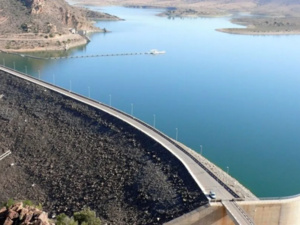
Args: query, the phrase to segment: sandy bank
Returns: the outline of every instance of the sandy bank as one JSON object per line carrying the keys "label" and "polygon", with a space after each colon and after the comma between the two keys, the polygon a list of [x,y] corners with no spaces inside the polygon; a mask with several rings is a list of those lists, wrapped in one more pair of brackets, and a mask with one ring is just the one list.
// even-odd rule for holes
{"label": "sandy bank", "polygon": [[216,31],[232,34],[245,35],[300,35],[300,30],[281,31],[275,31],[269,30],[271,31],[265,31],[258,29],[236,28],[225,28],[221,29],[216,29]]}

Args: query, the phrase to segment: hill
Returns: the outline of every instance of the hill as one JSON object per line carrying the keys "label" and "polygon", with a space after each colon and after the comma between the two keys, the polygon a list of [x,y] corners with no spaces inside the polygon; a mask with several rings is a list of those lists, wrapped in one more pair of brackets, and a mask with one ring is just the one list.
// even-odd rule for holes
{"label": "hill", "polygon": [[101,5],[119,5],[133,7],[153,7],[166,8],[167,10],[159,15],[161,16],[170,17],[207,17],[234,16],[232,22],[246,26],[244,28],[238,28],[218,29],[219,31],[238,34],[264,35],[273,34],[271,35],[290,34],[300,34],[300,20],[298,19],[300,16],[300,2],[297,0],[172,0],[104,0],[100,1],[96,0],[72,0],[73,2],[77,2],[78,4]]}
{"label": "hill", "polygon": [[[62,37],[64,35],[69,35],[71,29],[90,31],[101,31],[101,29],[94,27],[89,17],[93,16],[93,19],[103,19],[116,20],[118,18],[105,14],[95,12],[91,12],[86,9],[71,6],[63,0],[48,1],[44,0],[0,0],[0,49],[5,50],[41,50],[47,48],[47,50],[54,48],[54,49],[65,48],[66,46],[62,44],[63,41],[70,40],[69,43],[70,46],[86,43],[86,40],[78,35]],[[55,38],[56,36],[58,40],[53,41],[45,39]]]}

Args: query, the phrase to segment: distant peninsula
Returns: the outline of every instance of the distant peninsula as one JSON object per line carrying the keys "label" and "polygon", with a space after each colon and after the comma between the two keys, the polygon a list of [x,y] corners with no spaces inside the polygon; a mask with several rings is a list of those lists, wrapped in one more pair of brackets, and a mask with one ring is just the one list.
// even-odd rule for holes
{"label": "distant peninsula", "polygon": [[229,16],[232,18],[230,22],[244,26],[240,28],[223,28],[217,29],[218,31],[235,34],[258,35],[275,35],[300,34],[300,22],[299,18],[300,14],[300,2],[296,0],[245,0],[241,1],[233,0],[196,0],[192,1],[182,0],[167,1],[159,0],[101,0],[71,0],[80,5],[99,5],[103,6],[112,5],[119,5],[129,7],[146,7],[165,8],[166,11],[158,15],[171,18],[180,17],[180,18],[193,17],[220,17]]}
{"label": "distant peninsula", "polygon": [[61,50],[66,50],[73,47],[86,44],[89,40],[85,35],[90,32],[106,32],[106,30],[94,26],[92,20],[119,20],[119,18],[108,14],[91,11],[84,8],[71,6],[63,0],[48,1],[44,0],[0,0],[0,50],[13,52]]}

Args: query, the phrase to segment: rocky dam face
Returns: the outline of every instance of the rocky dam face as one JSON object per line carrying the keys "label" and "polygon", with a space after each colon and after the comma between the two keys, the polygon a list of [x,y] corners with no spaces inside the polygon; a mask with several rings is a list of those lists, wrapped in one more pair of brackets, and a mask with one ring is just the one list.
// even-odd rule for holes
{"label": "rocky dam face", "polygon": [[124,122],[104,112],[52,91],[9,74],[0,71],[0,155],[9,150],[13,153],[0,161],[0,203],[4,202],[11,198],[18,200],[24,200],[28,199],[43,205],[43,209],[51,215],[62,213],[69,215],[86,207],[91,207],[106,224],[162,224],[207,203],[205,196],[179,160],[163,147],[143,133]]}

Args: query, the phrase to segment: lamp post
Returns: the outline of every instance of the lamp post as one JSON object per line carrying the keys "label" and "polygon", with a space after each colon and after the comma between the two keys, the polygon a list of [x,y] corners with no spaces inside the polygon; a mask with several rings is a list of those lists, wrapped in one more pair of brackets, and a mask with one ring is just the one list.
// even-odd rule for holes
{"label": "lamp post", "polygon": [[201,144],[200,147],[200,153],[202,156],[202,149],[203,149]]}
{"label": "lamp post", "polygon": [[225,167],[227,168],[227,174],[229,174],[229,166]]}
{"label": "lamp post", "polygon": [[131,103],[131,115],[133,118],[133,103]]}

